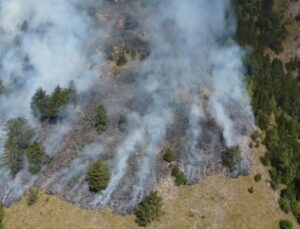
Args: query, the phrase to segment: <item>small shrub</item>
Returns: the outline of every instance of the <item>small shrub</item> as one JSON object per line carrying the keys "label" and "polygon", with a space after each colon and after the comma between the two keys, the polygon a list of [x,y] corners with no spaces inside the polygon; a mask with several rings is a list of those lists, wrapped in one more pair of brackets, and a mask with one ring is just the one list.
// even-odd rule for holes
{"label": "small shrub", "polygon": [[255,142],[259,141],[259,132],[257,131],[253,132],[251,135],[251,139]]}
{"label": "small shrub", "polygon": [[255,144],[255,148],[259,148],[260,144],[261,143],[257,142]]}
{"label": "small shrub", "polygon": [[96,113],[96,117],[95,126],[98,133],[100,133],[106,130],[107,122],[107,116],[105,108],[103,105],[99,105],[101,106],[98,106]]}
{"label": "small shrub", "polygon": [[286,213],[289,213],[291,211],[291,207],[290,200],[287,198],[281,197],[278,201],[279,204],[281,209]]}
{"label": "small shrub", "polygon": [[173,150],[167,149],[165,151],[164,149],[163,156],[163,160],[169,163],[174,161],[175,159],[174,155],[172,151]]}
{"label": "small shrub", "polygon": [[99,160],[96,161],[89,166],[87,174],[87,178],[89,185],[89,187],[90,191],[94,192],[98,192],[106,188],[110,180],[110,172],[108,166]]}
{"label": "small shrub", "polygon": [[257,182],[261,181],[262,177],[260,173],[259,173],[255,175],[254,178],[255,182]]}
{"label": "small shrub", "polygon": [[265,166],[269,166],[270,165],[270,161],[267,156],[263,156],[265,157],[260,157],[260,159],[261,163]]}
{"label": "small shrub", "polygon": [[270,183],[270,187],[271,185],[272,190],[276,191],[278,188],[278,183],[272,180]]}
{"label": "small shrub", "polygon": [[252,194],[253,192],[254,194],[254,188],[252,187],[251,186],[248,190],[248,192]]}
{"label": "small shrub", "polygon": [[241,160],[241,152],[239,146],[235,146],[227,149],[223,152],[222,159],[223,165],[227,167],[231,172],[235,167]]}
{"label": "small shrub", "polygon": [[118,123],[118,126],[121,131],[125,131],[127,127],[128,123],[127,119],[125,115],[120,115]]}
{"label": "small shrub", "polygon": [[135,222],[140,226],[146,227],[149,224],[155,220],[157,220],[162,214],[162,198],[158,196],[157,192],[151,192],[149,196],[145,197],[144,200],[140,203],[135,211],[135,215],[136,217]]}
{"label": "small shrub", "polygon": [[36,189],[32,188],[31,188],[28,193],[27,200],[27,205],[30,206],[34,205],[38,199],[38,191]]}
{"label": "small shrub", "polygon": [[142,51],[140,54],[140,60],[142,61],[146,59],[148,56],[149,58],[150,52],[148,51]]}
{"label": "small shrub", "polygon": [[253,143],[251,141],[249,144],[250,149],[251,148],[253,148]]}
{"label": "small shrub", "polygon": [[280,220],[279,225],[280,229],[293,229],[293,223],[287,220]]}
{"label": "small shrub", "polygon": [[171,172],[171,174],[175,179],[175,183],[177,186],[184,185],[187,183],[184,173],[180,170],[178,166],[176,164],[175,168],[174,166]]}
{"label": "small shrub", "polygon": [[117,67],[118,66],[121,66],[126,65],[127,61],[127,59],[125,53],[121,53],[118,58],[116,62]]}

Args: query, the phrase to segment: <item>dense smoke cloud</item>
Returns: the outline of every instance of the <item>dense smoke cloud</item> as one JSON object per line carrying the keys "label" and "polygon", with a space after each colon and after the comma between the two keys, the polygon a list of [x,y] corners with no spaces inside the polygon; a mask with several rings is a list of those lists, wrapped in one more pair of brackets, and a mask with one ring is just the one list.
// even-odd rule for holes
{"label": "dense smoke cloud", "polygon": [[[90,126],[82,128],[80,134],[87,133],[89,141],[72,148],[73,153],[67,168],[61,163],[49,167],[39,178],[25,182],[27,187],[33,183],[44,190],[63,195],[66,199],[77,202],[86,207],[103,207],[110,206],[120,213],[131,211],[141,199],[157,186],[160,178],[159,168],[160,152],[165,145],[172,144],[167,135],[172,132],[180,141],[176,146],[181,145],[176,150],[180,167],[184,172],[190,184],[210,174],[208,167],[219,164],[220,154],[226,147],[240,145],[243,150],[243,161],[234,172],[236,176],[249,167],[250,155],[243,131],[251,129],[253,125],[253,119],[249,99],[243,84],[243,60],[245,53],[233,40],[235,29],[235,22],[230,0],[148,1],[145,5],[130,1],[122,3],[106,2],[102,5],[94,2],[50,0],[45,1],[3,0],[0,5],[1,50],[0,49],[1,66],[0,71],[3,84],[12,90],[9,94],[0,96],[1,117],[3,122],[8,118],[23,115],[31,119],[30,100],[32,95],[39,86],[51,91],[58,84],[65,86],[73,79],[80,92],[88,95],[93,84],[100,83],[101,92],[92,92],[98,95],[96,104],[105,103],[109,116],[113,120],[117,112],[125,112],[128,119],[128,129],[124,132],[117,131],[112,127],[101,136],[91,137],[94,133]],[[150,56],[141,62],[131,62],[120,76],[121,80],[111,77],[102,67],[100,75],[105,77],[99,80],[96,72],[103,63],[101,59],[102,53],[91,54],[91,47],[104,51],[103,44],[114,38],[115,23],[109,20],[118,21],[126,10],[133,14],[150,43]],[[84,178],[88,164],[99,157],[106,159],[111,171],[111,179],[106,190],[97,194],[90,193]],[[52,134],[45,139],[46,148],[53,154],[69,151],[67,143],[65,151],[56,146],[62,144],[73,126],[73,119],[69,117],[72,122],[57,124]],[[0,184],[10,178],[4,170],[1,174]],[[94,40],[89,38],[91,34],[102,34]],[[106,36],[98,30],[113,33]],[[126,75],[134,75],[135,78],[126,79]],[[72,136],[68,141],[80,139]],[[177,123],[183,123],[182,128],[177,127]],[[16,198],[23,194],[18,192]],[[123,7],[127,3],[129,9]],[[94,30],[97,23],[97,33]]]}

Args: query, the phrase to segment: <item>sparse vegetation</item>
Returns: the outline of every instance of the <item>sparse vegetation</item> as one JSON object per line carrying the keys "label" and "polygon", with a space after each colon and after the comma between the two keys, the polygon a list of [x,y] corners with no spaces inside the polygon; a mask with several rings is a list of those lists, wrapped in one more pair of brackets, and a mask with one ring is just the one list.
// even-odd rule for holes
{"label": "sparse vegetation", "polygon": [[241,151],[238,145],[233,147],[228,148],[223,152],[222,157],[222,159],[223,165],[227,167],[231,172],[241,160]]}
{"label": "sparse vegetation", "polygon": [[136,220],[135,220],[138,225],[141,226],[145,227],[149,224],[155,220],[157,220],[162,214],[162,198],[158,196],[157,192],[151,192],[148,196],[144,198],[144,200],[140,203],[135,211]]}
{"label": "sparse vegetation", "polygon": [[105,105],[99,105],[97,109],[96,114],[95,126],[98,133],[101,133],[105,131],[106,130],[107,122],[107,117],[106,110],[104,106]]}
{"label": "sparse vegetation", "polygon": [[174,166],[171,172],[172,177],[174,177],[175,181],[175,183],[177,186],[184,185],[187,183],[184,173],[180,170],[179,166],[175,165],[177,166]]}
{"label": "sparse vegetation", "polygon": [[29,190],[27,196],[27,205],[30,206],[34,205],[37,202],[38,198],[38,191],[36,189],[32,188],[30,189]]}
{"label": "sparse vegetation", "polygon": [[110,172],[108,166],[101,161],[99,160],[97,160],[97,161],[91,164],[88,169],[87,176],[88,184],[89,182],[89,187],[90,191],[94,192],[98,192],[106,188],[110,180]]}
{"label": "sparse vegetation", "polygon": [[163,153],[163,159],[164,161],[169,163],[174,161],[175,160],[175,156],[172,150],[168,148],[164,150]]}

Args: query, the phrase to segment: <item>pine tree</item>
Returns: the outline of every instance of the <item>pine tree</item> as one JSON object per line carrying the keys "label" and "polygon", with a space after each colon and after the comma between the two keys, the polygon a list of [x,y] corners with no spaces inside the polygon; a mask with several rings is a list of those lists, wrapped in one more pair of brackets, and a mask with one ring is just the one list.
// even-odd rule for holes
{"label": "pine tree", "polygon": [[108,166],[101,161],[99,160],[97,160],[97,161],[91,164],[88,169],[87,176],[88,184],[89,182],[89,187],[90,191],[94,192],[98,192],[106,188],[110,180],[110,172]]}
{"label": "pine tree", "polygon": [[26,150],[29,146],[34,135],[34,131],[29,125],[27,120],[23,118],[10,119],[12,120],[7,121],[6,125],[7,139],[4,146],[4,154],[2,160],[3,164],[10,169],[11,176],[16,176],[19,171],[23,168],[24,160],[24,154]]}
{"label": "pine tree", "polygon": [[100,105],[97,109],[96,113],[96,117],[95,126],[98,133],[100,133],[106,130],[107,120],[107,116],[105,108],[103,105]]}
{"label": "pine tree", "polygon": [[41,165],[45,157],[45,150],[42,144],[36,141],[34,143],[30,145],[26,152],[27,159],[29,163],[29,171],[34,174],[39,173],[41,169]]}
{"label": "pine tree", "polygon": [[144,198],[144,200],[140,203],[135,211],[136,220],[135,220],[138,225],[141,226],[145,227],[149,224],[155,220],[157,220],[162,214],[163,213],[162,208],[162,198],[158,196],[157,192],[151,192],[148,196]]}
{"label": "pine tree", "polygon": [[49,97],[46,93],[42,88],[39,88],[36,92],[32,98],[31,105],[31,107],[35,116],[40,118],[41,121],[43,121],[48,118],[48,113]]}

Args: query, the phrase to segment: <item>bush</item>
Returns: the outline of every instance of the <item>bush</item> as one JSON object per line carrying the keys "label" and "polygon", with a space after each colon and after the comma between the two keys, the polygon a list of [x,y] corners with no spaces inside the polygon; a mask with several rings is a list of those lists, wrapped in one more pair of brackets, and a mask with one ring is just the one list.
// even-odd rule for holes
{"label": "bush", "polygon": [[98,106],[96,113],[96,117],[95,126],[98,133],[104,132],[106,130],[107,122],[107,116],[105,108],[103,105],[99,105],[101,106]]}
{"label": "bush", "polygon": [[87,174],[87,178],[89,185],[89,187],[90,191],[94,192],[98,192],[106,188],[110,180],[110,172],[108,166],[99,160],[96,161],[89,166]]}
{"label": "bush", "polygon": [[162,214],[162,198],[158,196],[157,192],[151,192],[149,196],[145,197],[144,199],[138,206],[134,213],[136,217],[136,223],[140,226],[146,227],[149,224],[155,220],[157,220]]}
{"label": "bush", "polygon": [[175,159],[175,157],[173,151],[169,149],[167,149],[163,151],[163,160],[169,163],[174,161]]}
{"label": "bush", "polygon": [[235,146],[233,147],[228,148],[223,152],[222,159],[223,165],[227,167],[231,172],[241,160],[241,152],[239,146]]}
{"label": "bush", "polygon": [[125,53],[121,53],[118,57],[118,58],[116,62],[117,67],[118,66],[122,66],[127,64],[127,59]]}
{"label": "bush", "polygon": [[259,140],[259,133],[257,130],[255,131],[251,134],[251,138],[254,142],[258,142]]}
{"label": "bush", "polygon": [[252,187],[251,186],[248,190],[248,192],[252,194],[253,192],[254,194],[254,188]]}
{"label": "bush", "polygon": [[177,186],[184,185],[187,183],[184,173],[180,170],[178,166],[176,166],[178,165],[174,166],[171,172],[171,174],[175,179],[175,183]]}
{"label": "bush", "polygon": [[280,220],[279,225],[280,229],[293,229],[293,223],[287,220]]}
{"label": "bush", "polygon": [[281,209],[286,213],[289,213],[291,209],[291,204],[289,199],[287,198],[285,198],[281,197],[278,201],[279,204]]}
{"label": "bush", "polygon": [[262,157],[260,157],[260,159],[261,163],[265,166],[269,166],[270,165],[270,161],[268,157],[266,156]]}
{"label": "bush", "polygon": [[30,206],[34,205],[38,199],[38,191],[36,189],[32,188],[31,188],[28,193],[27,200],[27,205]]}
{"label": "bush", "polygon": [[42,163],[45,158],[45,150],[42,144],[36,141],[28,147],[26,154],[29,164],[29,170],[32,174],[36,174],[40,172]]}
{"label": "bush", "polygon": [[259,173],[255,175],[254,178],[255,182],[257,182],[261,181],[262,177],[260,173]]}

